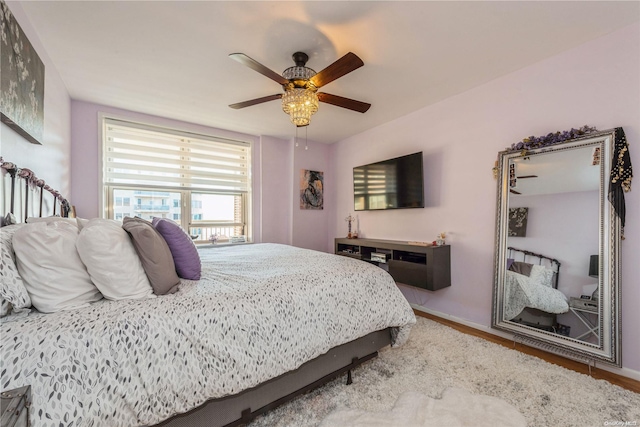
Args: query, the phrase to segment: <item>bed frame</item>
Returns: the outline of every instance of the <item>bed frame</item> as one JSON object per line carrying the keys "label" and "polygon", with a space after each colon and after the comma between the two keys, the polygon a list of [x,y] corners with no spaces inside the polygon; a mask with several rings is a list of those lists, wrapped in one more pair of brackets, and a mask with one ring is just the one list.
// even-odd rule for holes
{"label": "bed frame", "polygon": [[[20,168],[13,163],[6,161],[0,156],[0,164],[2,175],[2,186],[5,197],[0,201],[3,205],[3,216],[9,213],[16,218],[16,222],[21,220],[26,221],[29,216],[58,215],[67,218],[72,210],[72,208],[67,199],[62,196],[58,191],[50,187],[44,180],[37,177],[34,172],[26,168]],[[43,196],[48,192],[53,198],[51,202]],[[9,191],[6,190],[8,185]]]}
{"label": "bed frame", "polygon": [[[237,394],[207,401],[201,406],[183,414],[176,414],[155,426],[160,427],[229,427],[245,425],[258,416],[296,397],[319,387],[340,375],[347,373],[347,385],[352,381],[352,369],[377,356],[378,351],[391,344],[391,328],[385,328],[334,348],[294,370]],[[66,199],[47,185],[30,170],[5,161],[0,156],[0,165],[2,169],[3,191],[9,183],[10,191],[4,191],[5,196],[10,194],[10,200],[3,200],[5,214],[9,205],[8,212],[17,217],[15,221],[24,221],[31,216],[51,215],[51,207],[44,198],[45,192],[49,192],[53,197],[52,210],[55,217],[58,205],[60,216],[67,217],[71,212],[74,216],[72,207]],[[16,183],[20,194],[16,193]],[[36,200],[40,203],[36,210]],[[2,392],[10,393],[11,389]]]}
{"label": "bed frame", "polygon": [[[557,314],[549,313],[540,310],[527,307],[512,320],[512,321],[543,330],[556,333],[563,333],[557,329]],[[553,258],[526,250],[519,249],[512,247],[508,247],[508,257],[515,259],[521,255],[523,262],[535,263],[547,266],[555,271],[552,284],[554,289],[557,289],[561,263],[557,259]],[[534,262],[531,262],[532,257]]]}
{"label": "bed frame", "polygon": [[537,264],[542,265],[544,261],[544,263],[548,264],[550,268],[554,270],[553,287],[557,290],[560,269],[561,263],[556,259],[539,254],[526,250],[519,249],[511,247],[507,247],[508,251],[509,258],[513,258],[515,260],[514,254],[522,254],[522,261],[526,262],[530,259],[526,257],[537,258]]}
{"label": "bed frame", "polygon": [[321,386],[342,374],[347,373],[347,384],[351,384],[352,378],[351,370],[363,363],[377,356],[377,352],[391,343],[391,330],[387,328],[331,349],[326,353],[304,364],[294,371],[289,372],[238,394],[211,400],[199,407],[185,414],[179,414],[155,426],[170,427],[231,427],[245,425],[258,416],[305,393]]}

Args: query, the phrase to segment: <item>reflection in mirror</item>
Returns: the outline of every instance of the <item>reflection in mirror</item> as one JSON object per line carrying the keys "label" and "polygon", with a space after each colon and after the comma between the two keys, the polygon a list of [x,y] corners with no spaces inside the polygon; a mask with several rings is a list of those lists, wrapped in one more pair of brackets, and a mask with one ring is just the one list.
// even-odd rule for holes
{"label": "reflection in mirror", "polygon": [[598,282],[588,276],[590,255],[598,252],[599,222],[599,179],[601,175],[601,163],[593,161],[596,146],[585,146],[563,151],[542,153],[509,159],[509,169],[510,179],[508,201],[510,221],[507,245],[510,249],[507,258],[511,268],[506,272],[505,295],[505,320],[527,325],[577,339],[599,344],[597,303],[591,299]]}
{"label": "reflection in mirror", "polygon": [[514,339],[580,360],[602,361],[620,366],[619,323],[619,293],[617,252],[620,239],[620,222],[607,198],[611,163],[613,158],[615,130],[592,133],[579,138],[523,152],[513,150],[500,153],[497,171],[499,180],[493,327],[515,333]]}

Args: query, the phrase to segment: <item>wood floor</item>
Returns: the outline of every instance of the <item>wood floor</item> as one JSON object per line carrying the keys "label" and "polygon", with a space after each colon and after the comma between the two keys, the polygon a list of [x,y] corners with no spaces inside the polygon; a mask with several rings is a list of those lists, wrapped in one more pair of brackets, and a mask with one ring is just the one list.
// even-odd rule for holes
{"label": "wood floor", "polygon": [[[476,336],[512,349],[514,348],[514,344],[511,340],[501,337],[460,324],[450,320],[441,318],[418,310],[414,310],[415,315],[427,318],[445,325],[464,333]],[[589,367],[585,364],[572,360],[528,346],[522,344],[518,344],[515,350],[537,357],[546,361],[583,374],[589,374]],[[603,370],[596,367],[591,369],[591,376],[597,379],[602,379],[629,390],[640,393],[640,381],[638,381]]]}

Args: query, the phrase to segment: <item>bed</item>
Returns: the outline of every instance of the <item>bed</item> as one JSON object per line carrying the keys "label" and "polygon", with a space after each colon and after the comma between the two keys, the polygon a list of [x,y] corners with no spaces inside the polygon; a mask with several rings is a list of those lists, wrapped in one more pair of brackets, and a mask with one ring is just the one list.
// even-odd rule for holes
{"label": "bed", "polygon": [[[505,310],[504,315],[505,319],[528,325],[534,327],[547,330],[553,330],[556,325],[556,315],[567,312],[569,308],[567,297],[557,289],[561,263],[553,258],[526,250],[509,247],[509,254],[508,265],[505,277]],[[515,261],[519,258],[523,261]]]}
{"label": "bed", "polygon": [[86,425],[91,426],[192,426],[196,425],[219,426],[244,424],[264,411],[326,381],[376,355],[376,351],[387,345],[398,346],[406,341],[415,318],[411,308],[387,273],[373,265],[345,257],[277,244],[248,244],[198,249],[202,265],[201,280],[181,279],[177,292],[148,299],[115,301],[103,299],[83,307],[46,314],[33,310],[3,317],[0,355],[2,391],[31,385],[32,403],[29,412],[32,426]]}

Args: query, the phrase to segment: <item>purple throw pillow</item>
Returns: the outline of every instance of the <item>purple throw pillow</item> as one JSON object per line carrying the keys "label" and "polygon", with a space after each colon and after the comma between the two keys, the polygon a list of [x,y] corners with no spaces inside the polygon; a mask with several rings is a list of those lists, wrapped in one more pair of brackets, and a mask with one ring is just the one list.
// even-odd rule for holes
{"label": "purple throw pillow", "polygon": [[176,223],[171,220],[163,218],[157,218],[153,217],[152,223],[155,228],[164,238],[171,252],[175,265],[176,271],[179,277],[191,280],[199,280],[201,276],[201,261],[197,249],[190,236]]}

